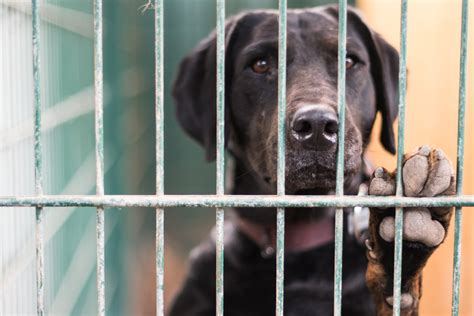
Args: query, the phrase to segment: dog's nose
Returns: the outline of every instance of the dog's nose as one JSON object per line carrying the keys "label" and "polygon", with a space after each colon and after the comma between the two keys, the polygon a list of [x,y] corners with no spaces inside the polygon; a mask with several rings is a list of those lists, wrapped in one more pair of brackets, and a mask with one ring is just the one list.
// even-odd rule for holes
{"label": "dog's nose", "polygon": [[294,139],[309,149],[320,150],[327,150],[334,146],[337,142],[338,120],[336,113],[331,107],[324,105],[305,105],[297,110],[294,115],[291,122],[291,134]]}

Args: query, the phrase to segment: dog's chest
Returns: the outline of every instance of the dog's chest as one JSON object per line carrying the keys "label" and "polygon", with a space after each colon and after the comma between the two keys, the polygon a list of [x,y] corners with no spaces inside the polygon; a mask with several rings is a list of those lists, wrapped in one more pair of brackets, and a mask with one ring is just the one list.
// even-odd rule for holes
{"label": "dog's chest", "polygon": [[[257,315],[262,316],[275,314],[275,278],[276,274],[274,258],[264,258],[260,255],[258,247],[249,240],[236,235],[236,239],[226,248],[225,275],[225,304],[226,315]],[[285,255],[285,315],[292,316],[319,315],[317,316],[333,315],[333,268],[334,248],[332,243],[318,248],[300,253]],[[373,315],[373,307],[370,299],[370,295],[365,285],[364,275],[366,267],[366,259],[363,251],[356,243],[346,242],[344,249],[349,249],[345,252],[343,271],[343,305],[342,309],[344,315]],[[367,302],[367,304],[360,304],[360,302]]]}

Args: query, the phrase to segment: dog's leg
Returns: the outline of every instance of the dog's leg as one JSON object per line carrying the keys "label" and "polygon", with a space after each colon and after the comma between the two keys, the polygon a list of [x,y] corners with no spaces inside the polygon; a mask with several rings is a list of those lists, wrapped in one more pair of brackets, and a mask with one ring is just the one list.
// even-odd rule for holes
{"label": "dog's leg", "polygon": [[[445,239],[452,212],[451,208],[420,208],[404,208],[403,251],[402,276],[401,314],[407,316],[418,315],[419,302],[422,292],[422,270],[430,256]],[[369,229],[371,238],[366,242],[367,247],[368,267],[366,274],[367,284],[374,297],[378,315],[392,315],[393,296],[394,254],[394,238],[395,234],[394,215],[394,209],[371,208]],[[427,146],[422,146],[415,153],[405,154],[402,173],[404,192],[405,196],[418,197],[431,197],[441,195],[453,195],[455,190],[455,179],[451,164],[440,149],[431,149]],[[391,173],[382,168],[377,168],[370,182],[369,195],[395,195],[395,172]]]}

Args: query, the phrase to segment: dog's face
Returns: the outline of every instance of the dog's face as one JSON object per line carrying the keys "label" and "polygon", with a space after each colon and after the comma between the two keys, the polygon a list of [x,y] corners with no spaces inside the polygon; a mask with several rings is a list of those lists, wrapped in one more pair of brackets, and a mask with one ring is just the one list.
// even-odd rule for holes
{"label": "dog's face", "polygon": [[[397,112],[397,87],[398,53],[377,35],[373,33],[353,10],[348,11],[346,73],[346,122],[344,131],[340,131],[337,110],[337,73],[338,25],[337,8],[331,7],[288,11],[286,139],[286,186],[288,194],[310,193],[317,194],[327,194],[335,188],[337,133],[345,132],[345,177],[347,185],[355,175],[360,173],[363,153],[368,142],[377,111],[382,113],[383,121],[381,140],[386,149],[393,153],[395,148],[392,124]],[[259,11],[246,13],[229,19],[226,28],[226,146],[247,169],[257,175],[259,184],[269,193],[275,193],[276,184],[277,147],[278,17],[275,11]],[[215,34],[211,36],[183,61],[174,88],[174,94],[178,109],[178,118],[186,131],[206,148],[208,159],[213,159],[215,150],[215,48]]]}

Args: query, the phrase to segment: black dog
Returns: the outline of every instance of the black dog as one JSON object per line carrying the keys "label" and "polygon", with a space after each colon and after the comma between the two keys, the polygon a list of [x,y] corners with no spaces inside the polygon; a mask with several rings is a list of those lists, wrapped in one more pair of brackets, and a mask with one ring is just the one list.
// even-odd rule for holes
{"label": "black dog", "polygon": [[[348,13],[347,42],[346,131],[339,131],[337,109],[337,7],[329,6],[320,8],[288,11],[286,173],[286,194],[334,194],[335,183],[337,136],[338,132],[345,132],[345,194],[357,194],[360,184],[369,182],[372,171],[363,156],[369,141],[376,114],[381,112],[382,120],[381,142],[390,153],[396,152],[392,125],[397,115],[398,95],[398,52],[370,29],[352,8]],[[226,24],[226,131],[226,146],[235,160],[232,194],[276,194],[278,17],[275,11],[254,11],[231,17]],[[275,315],[275,209],[238,208],[234,219],[227,222],[225,234],[225,315]],[[288,209],[286,213],[285,298],[285,315],[331,315],[333,310],[333,272],[334,256],[333,209]],[[390,313],[393,271],[393,242],[390,238],[392,224],[385,220],[394,210],[388,210],[383,215],[377,210],[371,210],[370,237],[366,244],[369,249],[367,261],[365,246],[346,230],[344,241],[342,311],[344,315],[369,315]],[[204,146],[209,161],[215,158],[216,112],[216,42],[214,33],[205,40],[182,62],[173,90],[179,121],[188,134]],[[212,238],[193,251],[190,272],[169,313],[173,316],[196,315],[215,315],[215,243]],[[416,314],[421,291],[417,285],[421,279],[421,269],[432,251],[444,238],[444,230],[440,242],[434,245],[406,234],[408,252],[414,251],[414,257],[403,277],[403,308],[406,315]],[[439,171],[436,162],[448,163],[440,151],[432,151],[424,147],[406,160],[428,160],[426,177]],[[370,194],[393,195],[393,176],[379,168],[370,186]],[[437,218],[446,230],[450,211],[437,210],[441,217]],[[452,173],[448,174],[448,187],[452,188]],[[446,193],[446,186],[432,194]],[[421,177],[418,169],[412,182]],[[423,186],[413,195],[422,195]],[[346,227],[350,227],[346,216]]]}

